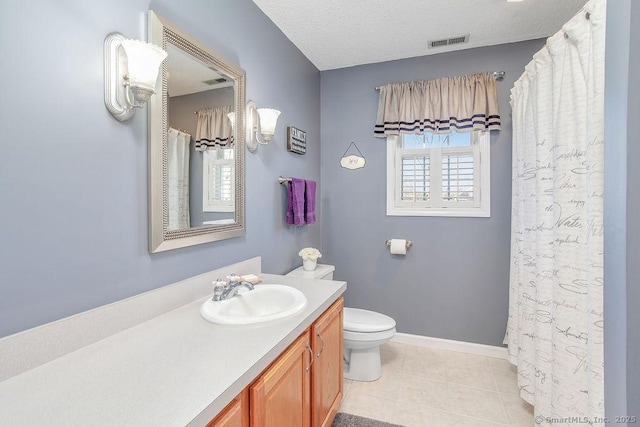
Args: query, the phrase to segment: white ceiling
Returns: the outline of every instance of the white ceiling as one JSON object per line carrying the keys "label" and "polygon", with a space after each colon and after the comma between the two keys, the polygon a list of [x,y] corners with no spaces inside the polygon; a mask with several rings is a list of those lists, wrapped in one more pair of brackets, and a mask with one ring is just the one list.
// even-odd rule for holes
{"label": "white ceiling", "polygon": [[[217,72],[178,47],[169,43],[167,46],[168,94],[172,97],[186,95],[233,85],[233,81],[228,77]],[[226,77],[227,81],[222,83],[211,83],[212,80]]]}
{"label": "white ceiling", "polygon": [[[578,11],[583,7],[587,0],[525,0],[521,2],[509,2],[502,0],[254,0],[252,1],[268,16],[320,71],[444,52],[547,37],[553,34]],[[428,49],[428,41],[458,36],[470,34],[469,43]]]}

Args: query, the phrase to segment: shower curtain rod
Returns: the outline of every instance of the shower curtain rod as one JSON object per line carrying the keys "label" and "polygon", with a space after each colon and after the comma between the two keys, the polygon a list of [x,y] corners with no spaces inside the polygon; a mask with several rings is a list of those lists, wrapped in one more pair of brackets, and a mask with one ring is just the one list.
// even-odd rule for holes
{"label": "shower curtain rod", "polygon": [[[503,80],[506,73],[505,71],[496,71],[492,73],[496,81],[501,81]],[[380,90],[382,86],[376,86],[375,89],[376,91]]]}
{"label": "shower curtain rod", "polygon": [[176,130],[191,136],[190,132],[187,131],[183,129],[170,126],[170,128],[172,128]]}

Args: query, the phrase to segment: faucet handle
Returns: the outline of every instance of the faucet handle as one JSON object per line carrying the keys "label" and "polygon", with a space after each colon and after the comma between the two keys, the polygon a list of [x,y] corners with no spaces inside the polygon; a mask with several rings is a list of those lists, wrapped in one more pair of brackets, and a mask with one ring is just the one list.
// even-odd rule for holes
{"label": "faucet handle", "polygon": [[241,277],[234,273],[231,273],[228,277],[227,275],[227,279],[230,285],[240,282],[241,282]]}
{"label": "faucet handle", "polygon": [[214,283],[213,281],[214,287],[214,292],[213,301],[217,301],[221,300],[223,294],[227,287],[227,283],[218,278]]}

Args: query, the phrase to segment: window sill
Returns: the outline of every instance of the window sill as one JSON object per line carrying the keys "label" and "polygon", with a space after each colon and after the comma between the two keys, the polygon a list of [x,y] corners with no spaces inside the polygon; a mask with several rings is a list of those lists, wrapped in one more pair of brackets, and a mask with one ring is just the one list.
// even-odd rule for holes
{"label": "window sill", "polygon": [[207,207],[203,208],[203,212],[208,213],[224,213],[235,212],[235,206],[231,205],[232,206],[229,206]]}
{"label": "window sill", "polygon": [[490,210],[481,208],[445,208],[423,209],[419,209],[388,207],[387,210],[387,216],[413,216],[436,217],[490,217]]}

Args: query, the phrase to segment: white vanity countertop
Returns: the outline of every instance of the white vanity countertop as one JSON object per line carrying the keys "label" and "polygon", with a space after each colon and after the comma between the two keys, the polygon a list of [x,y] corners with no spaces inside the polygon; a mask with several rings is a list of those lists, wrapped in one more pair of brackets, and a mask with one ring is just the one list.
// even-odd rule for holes
{"label": "white vanity countertop", "polygon": [[200,299],[6,380],[0,383],[0,423],[4,426],[31,426],[44,424],[48,426],[204,426],[257,376],[324,311],[346,290],[346,282],[305,279],[276,275],[262,274],[262,283],[276,283],[292,286],[302,291],[308,298],[307,307],[297,315],[259,325],[236,327],[215,325],[202,320],[199,310],[205,299]]}

